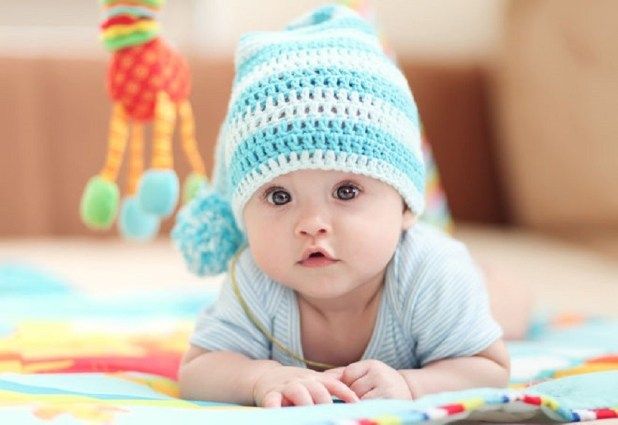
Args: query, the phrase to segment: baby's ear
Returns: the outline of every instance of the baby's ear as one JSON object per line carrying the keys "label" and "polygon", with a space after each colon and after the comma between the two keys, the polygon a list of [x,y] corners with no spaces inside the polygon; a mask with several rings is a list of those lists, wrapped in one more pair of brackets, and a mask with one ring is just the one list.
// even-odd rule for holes
{"label": "baby's ear", "polygon": [[404,231],[409,229],[417,220],[417,216],[414,214],[412,212],[409,208],[407,208],[403,211],[402,230],[405,230]]}

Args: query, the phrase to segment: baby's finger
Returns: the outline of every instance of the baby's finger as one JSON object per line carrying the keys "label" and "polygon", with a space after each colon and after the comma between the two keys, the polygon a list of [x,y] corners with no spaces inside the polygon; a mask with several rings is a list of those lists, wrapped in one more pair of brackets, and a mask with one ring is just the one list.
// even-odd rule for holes
{"label": "baby's finger", "polygon": [[349,365],[344,369],[341,380],[344,384],[350,385],[357,380],[366,374],[369,370],[369,364],[365,361],[360,361]]}
{"label": "baby's finger", "polygon": [[288,407],[293,406],[293,404],[289,399],[284,396],[283,395],[282,400],[281,407]]}
{"label": "baby's finger", "polygon": [[308,389],[304,385],[299,383],[295,383],[283,390],[283,395],[292,402],[293,405],[297,406],[310,405],[314,405],[313,399]]}
{"label": "baby's finger", "polygon": [[375,384],[373,380],[369,376],[365,375],[354,382],[350,385],[350,388],[361,400],[365,394],[369,392],[375,388]]}
{"label": "baby's finger", "polygon": [[335,379],[329,379],[327,378],[322,381],[324,385],[331,395],[335,396],[345,402],[356,402],[360,400],[357,396],[347,385],[340,381]]}
{"label": "baby's finger", "polygon": [[313,382],[309,382],[305,385],[311,395],[313,400],[315,404],[328,404],[332,403],[332,399],[331,395],[322,382],[315,381]]}
{"label": "baby's finger", "polygon": [[323,373],[327,375],[332,376],[336,379],[341,380],[342,375],[345,368],[343,367],[336,367],[338,368],[329,369],[324,371]]}
{"label": "baby's finger", "polygon": [[377,388],[375,388],[370,391],[366,392],[361,398],[361,400],[378,399],[386,398],[382,395],[382,394],[380,390]]}
{"label": "baby's finger", "polygon": [[282,406],[283,396],[280,392],[275,391],[271,391],[265,395],[262,401],[262,406],[266,408],[271,408],[280,407]]}

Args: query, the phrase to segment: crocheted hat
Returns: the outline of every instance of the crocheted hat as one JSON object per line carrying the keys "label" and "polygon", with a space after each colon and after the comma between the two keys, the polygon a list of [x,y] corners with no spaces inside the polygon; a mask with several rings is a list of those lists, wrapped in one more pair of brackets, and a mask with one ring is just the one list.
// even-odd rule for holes
{"label": "crocheted hat", "polygon": [[226,118],[220,130],[216,151],[213,188],[206,188],[180,212],[172,236],[193,272],[203,275],[224,272],[230,258],[244,242],[242,215],[245,204],[259,187],[276,177],[300,169],[338,170],[366,175],[388,183],[398,191],[410,209],[419,216],[423,211],[425,179],[418,112],[406,79],[397,67],[384,53],[374,28],[354,11],[342,6],[331,5],[320,8],[288,25],[283,32],[251,32],[241,37],[235,56],[236,73]]}

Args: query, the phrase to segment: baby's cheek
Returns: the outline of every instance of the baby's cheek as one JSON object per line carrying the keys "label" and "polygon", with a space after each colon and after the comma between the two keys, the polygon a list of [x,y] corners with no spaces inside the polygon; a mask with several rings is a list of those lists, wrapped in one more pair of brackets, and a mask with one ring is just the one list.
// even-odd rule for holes
{"label": "baby's cheek", "polygon": [[371,246],[371,251],[377,261],[390,260],[395,250],[400,238],[401,233],[401,229],[395,228],[392,224],[380,226],[377,224],[368,232],[366,236],[367,241],[366,244]]}
{"label": "baby's cheek", "polygon": [[270,237],[249,239],[249,246],[252,254],[259,269],[265,273],[271,279],[278,282],[284,282],[289,278],[290,268],[294,265],[294,260],[291,256],[291,251],[280,238],[276,238],[270,235]]}

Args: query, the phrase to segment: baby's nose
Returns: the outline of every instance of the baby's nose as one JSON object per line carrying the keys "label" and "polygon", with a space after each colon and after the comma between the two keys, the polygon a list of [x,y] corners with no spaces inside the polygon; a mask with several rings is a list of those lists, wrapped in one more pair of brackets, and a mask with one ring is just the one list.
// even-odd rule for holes
{"label": "baby's nose", "polygon": [[312,236],[310,237],[322,236],[331,233],[331,228],[329,224],[322,215],[318,214],[311,214],[300,219],[296,227],[295,233],[299,236]]}
{"label": "baby's nose", "polygon": [[322,227],[314,229],[312,228],[301,228],[296,234],[310,236],[316,237],[315,236],[323,234],[327,234],[329,232],[323,227]]}

